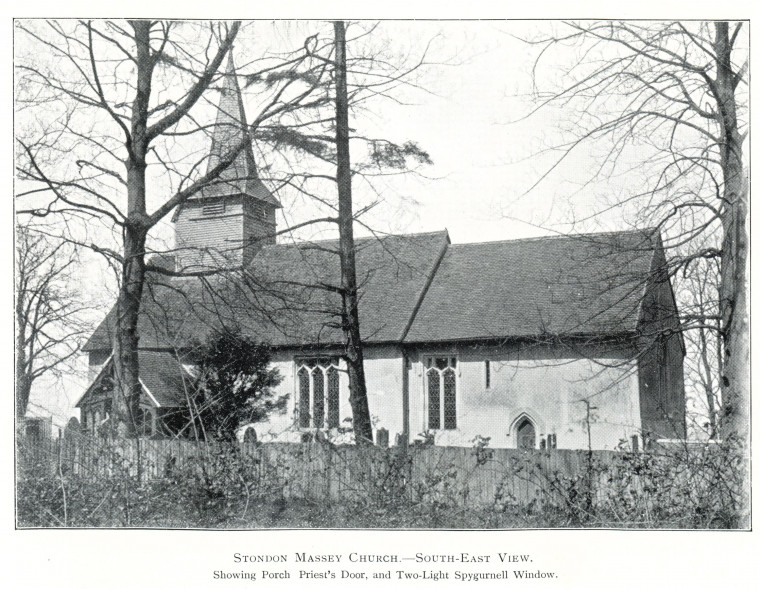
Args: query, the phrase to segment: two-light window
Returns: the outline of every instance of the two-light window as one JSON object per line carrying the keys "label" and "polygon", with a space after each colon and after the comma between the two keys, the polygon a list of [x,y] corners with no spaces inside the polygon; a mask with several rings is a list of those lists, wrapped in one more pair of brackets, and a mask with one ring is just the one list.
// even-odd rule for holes
{"label": "two-light window", "polygon": [[335,358],[300,359],[297,363],[298,403],[298,426],[302,428],[338,428],[340,423],[339,368],[339,360]]}
{"label": "two-light window", "polygon": [[425,361],[425,379],[427,391],[428,409],[428,429],[434,430],[439,429],[457,429],[456,397],[457,379],[456,375],[457,363],[456,357],[427,357]]}

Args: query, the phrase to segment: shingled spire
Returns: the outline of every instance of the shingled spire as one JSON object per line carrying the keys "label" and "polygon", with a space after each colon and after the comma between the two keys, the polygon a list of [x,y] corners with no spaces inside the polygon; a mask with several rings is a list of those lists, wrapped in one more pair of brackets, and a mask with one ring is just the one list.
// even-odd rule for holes
{"label": "shingled spire", "polygon": [[179,207],[174,216],[179,265],[186,269],[193,269],[223,266],[233,267],[247,264],[263,244],[274,243],[276,230],[275,213],[280,204],[258,177],[240,88],[237,77],[233,58],[231,52],[223,81],[216,120],[212,133],[212,140],[206,172],[212,171],[245,141],[245,146],[215,181],[202,189],[200,193]]}

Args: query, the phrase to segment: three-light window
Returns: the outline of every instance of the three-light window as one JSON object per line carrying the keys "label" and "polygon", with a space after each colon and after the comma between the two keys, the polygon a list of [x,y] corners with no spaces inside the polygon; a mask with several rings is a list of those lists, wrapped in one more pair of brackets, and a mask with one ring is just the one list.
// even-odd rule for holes
{"label": "three-light window", "polygon": [[298,360],[297,365],[298,401],[298,426],[302,428],[338,428],[340,423],[339,368],[339,360],[335,358],[315,358]]}

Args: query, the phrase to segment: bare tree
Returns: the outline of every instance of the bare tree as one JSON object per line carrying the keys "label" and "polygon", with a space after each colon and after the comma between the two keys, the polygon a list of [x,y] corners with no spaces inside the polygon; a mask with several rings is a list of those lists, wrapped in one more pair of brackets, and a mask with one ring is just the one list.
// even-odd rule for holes
{"label": "bare tree", "polygon": [[[372,426],[363,361],[363,348],[359,318],[359,281],[355,259],[354,226],[358,223],[378,236],[362,219],[362,215],[377,205],[382,198],[380,194],[362,207],[355,207],[353,185],[356,179],[364,180],[372,191],[372,178],[381,175],[414,172],[417,166],[431,163],[429,155],[414,142],[396,143],[387,139],[369,137],[358,132],[349,123],[350,111],[365,108],[367,100],[393,97],[398,90],[406,86],[416,88],[415,75],[425,64],[427,49],[417,58],[392,59],[372,44],[359,46],[350,57],[346,46],[358,45],[374,37],[376,26],[360,29],[347,41],[345,22],[336,20],[333,24],[333,37],[315,35],[307,39],[304,45],[310,60],[303,63],[306,69],[300,76],[316,79],[316,70],[320,72],[324,111],[308,120],[302,120],[288,126],[264,128],[260,136],[277,146],[308,157],[306,170],[299,170],[292,160],[284,164],[283,182],[312,201],[324,206],[330,216],[320,220],[338,225],[339,240],[336,248],[318,245],[338,257],[340,267],[340,284],[329,284],[320,279],[316,287],[338,293],[341,298],[341,310],[337,314],[344,339],[344,355],[347,366],[354,433],[357,443],[372,442]],[[366,146],[366,158],[353,160],[350,141]],[[337,205],[328,195],[337,190]],[[328,76],[321,76],[326,65]]]}
{"label": "bare tree", "polygon": [[[218,71],[240,29],[240,23],[185,23],[141,20],[127,22],[34,22],[17,24],[30,51],[19,60],[20,111],[28,110],[39,124],[30,123],[18,136],[18,172],[25,188],[18,197],[28,199],[20,212],[40,217],[52,215],[83,218],[87,224],[103,224],[121,236],[116,248],[74,237],[115,261],[121,271],[112,345],[115,359],[114,428],[134,432],[133,410],[139,395],[137,326],[147,270],[171,271],[145,262],[148,234],[176,207],[214,183],[251,142],[248,130],[200,173],[207,152],[199,157],[193,143],[207,136],[210,125],[204,122],[205,94],[218,78]],[[262,105],[250,128],[299,108],[313,90],[308,84],[287,94],[300,81],[286,75],[263,79],[264,74],[292,64],[278,59],[274,65],[267,61],[251,79],[261,81],[266,90]],[[48,121],[39,110],[48,105],[55,105]]]}
{"label": "bare tree", "polygon": [[[352,173],[350,146],[351,128],[349,124],[349,109],[351,105],[348,88],[348,61],[346,43],[346,24],[342,21],[334,21],[334,74],[333,78],[335,114],[335,181],[337,186],[338,202],[339,253],[341,272],[340,292],[342,305],[341,316],[341,326],[345,339],[345,354],[349,381],[354,433],[357,443],[371,443],[373,439],[371,417],[368,403],[359,315],[359,298],[355,255],[354,232],[355,214],[352,195]],[[407,157],[426,163],[430,158],[413,144],[399,146],[389,141],[384,141],[380,149],[375,141],[373,154],[374,164],[381,166],[392,161],[397,169],[407,169]],[[351,94],[356,105],[361,91],[386,92],[388,84],[395,84],[411,70],[398,71],[390,75],[375,67],[378,59],[369,59],[370,67],[364,66],[364,73],[369,72],[375,76],[376,82],[361,81]],[[366,174],[370,171],[366,167],[361,171]],[[362,56],[357,62],[368,58]]]}
{"label": "bare tree", "polygon": [[[151,236],[169,212],[224,179],[225,172],[255,141],[263,164],[256,172],[268,175],[275,192],[291,189],[328,209],[326,216],[295,223],[296,228],[308,223],[339,222],[338,210],[321,191],[335,181],[334,173],[323,174],[319,166],[333,166],[336,159],[335,117],[328,107],[334,103],[335,42],[329,37],[310,36],[299,49],[266,57],[220,75],[220,68],[241,27],[239,23],[178,23],[161,21],[95,22],[54,21],[17,23],[25,51],[18,60],[18,102],[22,122],[18,140],[21,214],[67,219],[67,237],[106,256],[119,273],[119,289],[115,313],[112,345],[115,360],[114,427],[134,431],[133,409],[140,392],[138,357],[139,335],[137,326],[148,273],[202,278],[231,268],[204,267],[190,272],[147,261]],[[206,95],[223,76],[238,76],[257,97],[257,112],[252,121],[229,121],[231,125],[244,127],[242,133],[233,132],[234,144],[212,153],[197,148],[211,134],[213,110]],[[364,76],[355,86],[348,85],[348,99],[353,108],[360,108],[368,98],[382,96],[407,83],[424,59],[402,69],[389,66],[385,56],[379,53],[371,58],[362,53],[347,62]],[[354,135],[369,147],[371,163],[354,166],[353,173],[367,177],[374,173],[396,173],[407,168],[407,159],[421,161],[430,158],[413,143],[400,144]],[[317,169],[305,170],[299,161],[306,152]],[[372,27],[351,40],[360,41],[371,35]],[[351,213],[355,220],[373,204]],[[93,227],[105,226],[103,233],[93,236]],[[80,220],[79,233],[71,228],[74,220]],[[50,113],[44,116],[40,109],[50,106]],[[311,189],[314,180],[323,184]]]}
{"label": "bare tree", "polygon": [[[698,260],[720,260],[720,279],[717,293],[722,343],[722,367],[721,380],[725,429],[747,438],[748,365],[747,273],[747,164],[743,150],[747,124],[747,90],[748,50],[745,23],[711,22],[566,22],[551,35],[529,41],[541,49],[534,67],[538,105],[531,115],[557,107],[567,124],[565,138],[551,149],[559,152],[547,175],[567,161],[570,155],[595,144],[603,155],[587,181],[628,170],[628,184],[636,187],[609,203],[628,214],[634,212],[639,222],[662,230],[670,255],[671,276]],[[551,52],[563,52],[559,61],[566,65],[560,84],[544,89],[541,77],[542,60]],[[716,328],[711,316],[692,314],[686,316],[681,329],[702,331]]]}
{"label": "bare tree", "polygon": [[85,319],[86,305],[82,303],[71,287],[76,259],[71,245],[64,242],[54,242],[46,235],[26,227],[18,227],[17,234],[15,277],[16,281],[15,306],[16,328],[16,416],[21,419],[25,415],[34,383],[44,376],[59,375],[68,362],[79,350],[91,326]]}
{"label": "bare tree", "polygon": [[685,331],[684,335],[693,352],[686,357],[684,367],[687,387],[695,397],[692,401],[694,405],[693,414],[695,420],[694,427],[707,432],[711,440],[720,438],[721,402],[719,375],[723,373],[720,328],[720,318],[717,295],[720,281],[720,266],[715,260],[698,260],[685,270],[678,286],[681,297],[680,313],[689,321],[691,317],[697,317],[701,320],[694,328]]}
{"label": "bare tree", "polygon": [[372,441],[372,428],[367,397],[367,390],[363,362],[363,350],[360,333],[358,310],[358,299],[353,231],[354,218],[351,189],[351,169],[349,144],[348,99],[346,73],[346,49],[345,24],[341,21],[334,21],[336,52],[335,83],[337,189],[338,187],[341,275],[341,282],[343,329],[346,339],[346,355],[350,387],[350,398],[354,422],[354,428],[357,441]]}
{"label": "bare tree", "polygon": [[[258,126],[254,133],[268,177],[278,193],[290,191],[310,203],[310,218],[302,219],[277,233],[289,233],[306,225],[319,224],[337,226],[339,238],[337,244],[309,243],[304,246],[307,251],[315,249],[334,257],[340,270],[337,282],[319,275],[312,284],[295,277],[264,277],[256,274],[255,263],[234,280],[230,290],[214,287],[209,293],[225,308],[262,309],[266,322],[277,321],[261,299],[266,298],[288,308],[292,316],[300,311],[317,312],[325,316],[325,326],[341,330],[349,383],[353,430],[357,443],[371,443],[373,437],[363,360],[363,346],[358,312],[361,282],[376,269],[364,268],[364,276],[357,276],[354,228],[357,224],[381,238],[361,217],[382,201],[383,195],[373,189],[372,180],[379,176],[402,174],[416,171],[416,166],[431,163],[428,154],[412,141],[399,144],[389,140],[361,135],[349,122],[349,112],[366,108],[369,100],[390,99],[405,85],[416,89],[415,75],[425,64],[426,48],[417,58],[393,59],[372,42],[376,33],[376,26],[354,27],[355,34],[347,40],[345,22],[333,22],[333,35],[318,31],[304,40],[303,48],[284,56],[289,64],[287,71],[276,75],[308,82],[313,92],[307,109],[293,110],[277,121]],[[340,306],[324,305],[304,302],[299,294],[303,288],[321,290],[340,297]],[[360,207],[355,206],[353,184],[358,179],[364,181],[370,195],[369,202]],[[365,147],[364,158],[351,158],[350,140]],[[324,211],[323,216],[313,214],[314,209]],[[353,56],[348,54],[347,46],[353,48]],[[271,235],[254,237],[267,240]],[[250,82],[252,76],[240,75]],[[226,323],[234,328],[234,319]]]}

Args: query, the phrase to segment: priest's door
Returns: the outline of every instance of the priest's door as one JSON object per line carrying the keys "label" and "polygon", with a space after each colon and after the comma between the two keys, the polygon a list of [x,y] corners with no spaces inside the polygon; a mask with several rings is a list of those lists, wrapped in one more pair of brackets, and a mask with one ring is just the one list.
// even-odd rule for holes
{"label": "priest's door", "polygon": [[535,428],[530,419],[524,418],[518,425],[516,429],[517,439],[517,447],[521,449],[536,449],[536,433]]}

